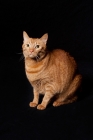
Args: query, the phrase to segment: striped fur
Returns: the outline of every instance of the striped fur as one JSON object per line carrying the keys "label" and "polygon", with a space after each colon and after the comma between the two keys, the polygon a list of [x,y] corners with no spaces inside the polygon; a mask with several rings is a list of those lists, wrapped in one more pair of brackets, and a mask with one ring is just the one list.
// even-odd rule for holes
{"label": "striped fur", "polygon": [[[30,107],[34,107],[37,106],[37,109],[44,110],[48,104],[54,96],[56,97],[53,103],[53,106],[59,106],[59,105],[71,103],[77,99],[76,91],[79,87],[81,82],[81,75],[77,73],[76,74],[77,69],[77,65],[73,57],[71,57],[68,53],[63,50],[58,49],[51,51],[53,52],[48,52],[46,48],[46,44],[48,39],[48,34],[43,35],[41,38],[30,38],[25,31],[23,34],[24,42],[22,46],[25,59],[25,69],[26,75],[33,88],[34,98],[32,102],[30,102]],[[41,104],[38,105],[39,99],[39,94],[43,94],[44,96],[42,101]],[[39,45],[39,47],[37,46],[35,45]]]}

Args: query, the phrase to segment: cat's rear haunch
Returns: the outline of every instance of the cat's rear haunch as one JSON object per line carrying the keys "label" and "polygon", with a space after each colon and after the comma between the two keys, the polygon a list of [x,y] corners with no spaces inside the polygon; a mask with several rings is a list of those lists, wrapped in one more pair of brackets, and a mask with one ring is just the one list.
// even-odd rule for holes
{"label": "cat's rear haunch", "polygon": [[[51,52],[49,52],[48,53],[46,44],[48,39],[48,34],[44,34],[41,38],[30,38],[25,31],[24,33],[23,31],[23,35],[24,41],[22,46],[23,52],[23,54],[25,58],[25,69],[26,75],[33,88],[34,98],[32,102],[29,103],[30,107],[36,107],[37,105],[37,109],[41,110],[45,109],[48,104],[54,96],[56,97],[53,103],[53,106],[58,106],[74,102],[77,98],[76,91],[79,87],[81,83],[81,75],[77,73],[77,65],[73,57],[71,57],[68,53],[63,50],[59,49],[56,49]],[[38,105],[39,99],[39,95],[41,94],[45,95],[44,96],[42,101],[41,104]]]}

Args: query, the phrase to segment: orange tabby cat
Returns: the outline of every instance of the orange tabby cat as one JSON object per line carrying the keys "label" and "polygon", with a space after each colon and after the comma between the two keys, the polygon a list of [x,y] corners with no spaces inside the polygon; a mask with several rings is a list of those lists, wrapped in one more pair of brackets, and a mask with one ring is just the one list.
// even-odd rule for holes
{"label": "orange tabby cat", "polygon": [[[60,49],[57,49],[51,52],[48,52],[46,46],[46,45],[48,38],[48,34],[44,34],[41,38],[30,38],[25,31],[23,34],[24,41],[22,46],[23,50],[23,54],[25,58],[25,69],[26,75],[29,81],[33,87],[34,98],[32,102],[30,102],[30,107],[34,107],[37,106],[37,109],[41,110],[45,109],[49,102],[54,96],[56,97],[54,103],[53,101],[53,106],[58,106],[64,104],[71,103],[77,99],[77,95],[75,93],[78,88],[79,88],[81,81],[81,75],[80,75],[76,73],[77,69],[77,66],[75,60],[66,52]],[[44,96],[41,104],[38,105],[39,98],[39,94],[43,94]]]}

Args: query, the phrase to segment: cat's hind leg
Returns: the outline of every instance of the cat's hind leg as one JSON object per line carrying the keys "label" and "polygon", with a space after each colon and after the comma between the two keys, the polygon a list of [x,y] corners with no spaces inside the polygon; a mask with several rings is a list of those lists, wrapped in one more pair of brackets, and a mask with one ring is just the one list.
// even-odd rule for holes
{"label": "cat's hind leg", "polygon": [[66,104],[74,102],[77,98],[77,96],[75,94],[76,91],[79,87],[81,83],[81,79],[82,79],[81,75],[76,75],[69,87],[65,93],[61,93],[55,101],[54,100],[53,106],[56,106],[54,107],[59,106],[63,104]]}
{"label": "cat's hind leg", "polygon": [[77,100],[77,96],[74,96],[73,98],[65,100],[66,101],[58,101],[58,100],[53,103],[53,106],[56,107],[62,105],[71,103]]}

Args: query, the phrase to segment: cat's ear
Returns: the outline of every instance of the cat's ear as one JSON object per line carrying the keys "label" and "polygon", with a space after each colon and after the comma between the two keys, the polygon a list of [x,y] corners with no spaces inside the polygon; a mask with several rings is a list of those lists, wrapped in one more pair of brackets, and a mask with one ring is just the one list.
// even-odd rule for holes
{"label": "cat's ear", "polygon": [[28,34],[24,31],[23,32],[23,36],[24,42],[28,40],[29,38]]}
{"label": "cat's ear", "polygon": [[46,44],[48,39],[48,33],[44,34],[40,39],[41,40]]}

